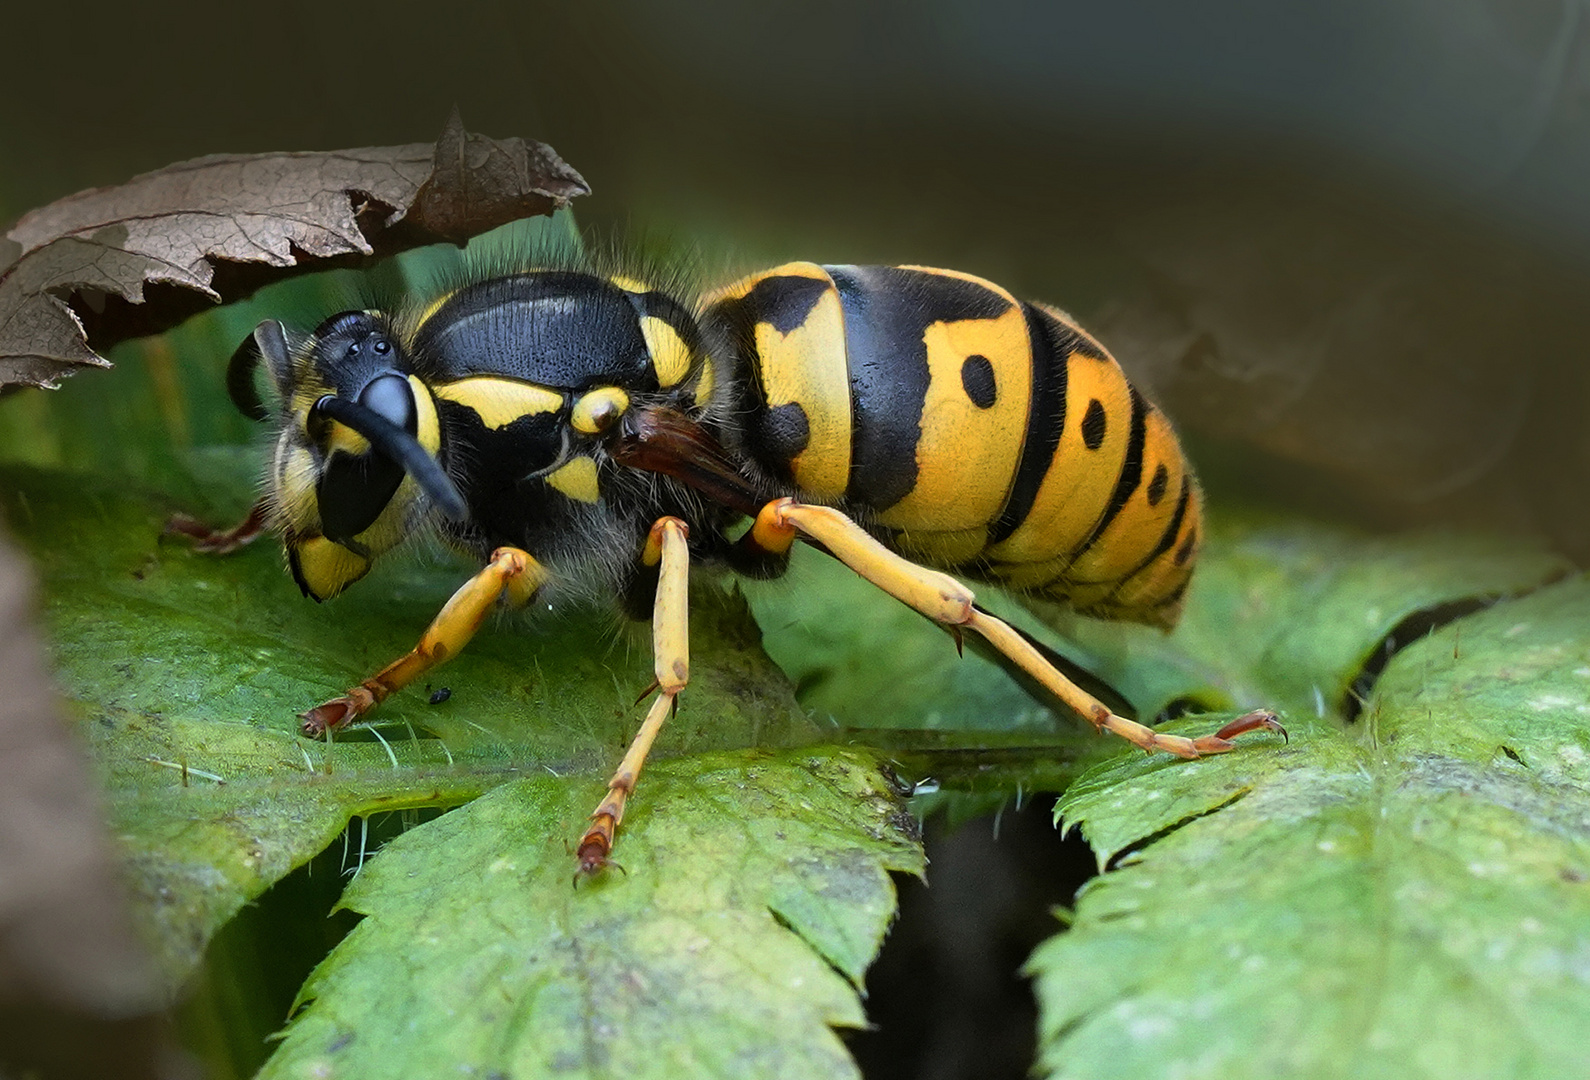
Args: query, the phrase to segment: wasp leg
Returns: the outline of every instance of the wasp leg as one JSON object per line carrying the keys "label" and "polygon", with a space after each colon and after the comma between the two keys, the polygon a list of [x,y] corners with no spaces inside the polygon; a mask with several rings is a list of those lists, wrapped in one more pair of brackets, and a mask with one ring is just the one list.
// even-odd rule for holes
{"label": "wasp leg", "polygon": [[181,514],[175,514],[168,520],[164,530],[167,534],[184,536],[191,540],[194,550],[202,553],[220,555],[230,554],[257,539],[265,530],[268,512],[265,500],[260,500],[250,510],[243,520],[230,529],[216,529],[197,519]]}
{"label": "wasp leg", "polygon": [[760,529],[759,541],[765,545],[780,531],[791,540],[797,532],[815,540],[862,577],[928,617],[953,628],[965,628],[980,635],[1067,706],[1089,720],[1101,731],[1112,732],[1146,751],[1164,750],[1187,759],[1232,750],[1231,736],[1260,728],[1285,733],[1274,714],[1260,710],[1227,725],[1218,733],[1193,739],[1163,733],[1118,715],[1070,681],[1010,625],[975,606],[973,591],[952,577],[914,563],[888,549],[848,517],[833,508],[800,504],[789,498],[769,502],[758,515],[753,529]]}
{"label": "wasp leg", "polygon": [[646,758],[664,722],[675,709],[677,696],[689,680],[688,613],[688,526],[678,518],[663,517],[653,524],[641,559],[646,566],[660,566],[653,616],[653,635],[655,688],[658,692],[638,732],[609,782],[608,792],[591,817],[593,823],[578,844],[576,881],[617,865],[610,857],[616,831],[622,820],[627,796],[633,791]]}
{"label": "wasp leg", "polygon": [[486,566],[455,592],[429,626],[414,649],[340,697],[332,699],[302,714],[302,733],[317,738],[330,729],[341,727],[374,709],[379,703],[430,669],[452,658],[468,644],[494,602],[506,594],[511,604],[521,607],[548,578],[547,571],[528,553],[513,547],[497,548]]}

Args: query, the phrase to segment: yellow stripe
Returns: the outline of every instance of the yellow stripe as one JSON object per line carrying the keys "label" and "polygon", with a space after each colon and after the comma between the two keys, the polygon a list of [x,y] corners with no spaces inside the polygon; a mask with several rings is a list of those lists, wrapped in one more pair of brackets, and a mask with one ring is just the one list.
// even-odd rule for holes
{"label": "yellow stripe", "polygon": [[546,476],[546,483],[569,498],[588,503],[596,503],[599,498],[599,488],[596,465],[593,459],[581,456],[572,459]]}
{"label": "yellow stripe", "polygon": [[430,318],[432,318],[443,305],[456,294],[456,290],[445,293],[431,302],[420,314],[414,323],[412,332],[406,335],[405,338],[410,338],[420,330]]}
{"label": "yellow stripe", "polygon": [[[1113,359],[1098,360],[1074,354],[1069,357],[1064,431],[1058,448],[1025,520],[1012,535],[988,550],[992,560],[1014,563],[1041,562],[1071,553],[1088,538],[1109,503],[1124,463],[1131,427],[1132,405],[1128,381]],[[1099,402],[1105,416],[1105,436],[1099,448],[1089,451],[1083,438],[1083,422],[1093,401]],[[1028,432],[1029,440],[1039,433]]]}
{"label": "yellow stripe", "polygon": [[827,273],[818,264],[803,261],[789,263],[767,270],[748,275],[716,290],[707,293],[701,300],[701,308],[705,309],[721,302],[743,298],[763,279],[785,276],[802,277],[817,280],[829,280]]}
{"label": "yellow stripe", "polygon": [[1174,541],[1169,548],[1119,586],[1111,600],[1111,605],[1123,611],[1120,617],[1143,619],[1186,582],[1196,560],[1196,546],[1185,561],[1177,563],[1177,554],[1189,537],[1201,528],[1201,496],[1195,484],[1186,511]]}
{"label": "yellow stripe", "polygon": [[654,315],[640,318],[640,326],[660,387],[669,388],[683,380],[689,372],[692,358],[690,351],[672,325]]}
{"label": "yellow stripe", "polygon": [[296,441],[295,434],[289,430],[283,432],[278,442],[274,461],[275,483],[273,491],[273,525],[280,527],[286,526],[298,531],[319,530],[319,514],[315,488],[318,475],[314,457],[308,449]]}
{"label": "yellow stripe", "polygon": [[769,408],[797,403],[806,415],[809,431],[807,447],[790,462],[795,481],[810,497],[834,499],[843,495],[849,481],[852,427],[851,402],[843,317],[839,296],[826,272],[812,263],[787,265],[760,277],[783,275],[821,279],[829,285],[802,324],[781,335],[770,322],[758,322],[754,328],[759,376]]}
{"label": "yellow stripe", "polygon": [[[914,489],[878,519],[886,526],[905,529],[961,530],[983,525],[996,518],[1004,504],[1019,462],[1032,388],[1031,344],[1022,308],[1005,289],[970,276],[933,271],[975,282],[1011,304],[998,318],[932,323],[924,333],[929,375],[916,452],[918,475]],[[963,365],[974,355],[988,359],[995,376],[995,401],[989,408],[980,408],[969,398],[963,379]]]}
{"label": "yellow stripe", "polygon": [[367,439],[352,429],[339,422],[333,421],[330,426],[325,448],[327,456],[336,451],[341,451],[354,455],[362,455],[371,448]]}
{"label": "yellow stripe", "polygon": [[694,391],[694,399],[697,404],[706,404],[710,402],[715,386],[715,367],[710,357],[703,357],[701,372]]}
{"label": "yellow stripe", "polygon": [[422,447],[433,456],[440,451],[440,435],[439,422],[433,397],[428,386],[416,376],[410,375],[406,377],[412,390],[417,410],[417,439]]}
{"label": "yellow stripe", "polygon": [[911,264],[900,264],[897,269],[914,271],[962,280],[984,287],[1014,301],[1012,296],[1001,287],[983,278],[966,272],[942,268]]}
{"label": "yellow stripe", "polygon": [[[1116,583],[1147,559],[1163,537],[1180,502],[1184,469],[1182,456],[1173,431],[1162,413],[1151,407],[1146,411],[1142,475],[1138,486],[1104,531],[1074,562],[1067,576],[1075,581]],[[1147,495],[1155,472],[1161,464],[1165,465],[1169,479],[1164,494],[1157,505],[1149,506]]]}
{"label": "yellow stripe", "polygon": [[1069,555],[1038,562],[1012,563],[993,563],[990,567],[991,573],[1001,582],[1016,590],[1034,589],[1046,586],[1060,578],[1069,564]]}
{"label": "yellow stripe", "polygon": [[468,407],[478,414],[486,428],[499,429],[522,417],[556,411],[563,406],[563,397],[555,391],[537,385],[491,376],[475,376],[436,386],[434,392],[436,396]]}
{"label": "yellow stripe", "polygon": [[643,295],[652,291],[651,286],[636,279],[622,275],[615,275],[608,278],[609,282],[621,289],[633,293]]}

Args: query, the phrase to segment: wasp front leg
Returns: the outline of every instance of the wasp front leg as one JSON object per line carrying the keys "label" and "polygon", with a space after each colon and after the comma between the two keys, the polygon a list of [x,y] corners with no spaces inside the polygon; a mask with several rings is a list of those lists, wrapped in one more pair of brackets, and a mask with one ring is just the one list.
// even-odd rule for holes
{"label": "wasp front leg", "polygon": [[385,699],[431,669],[458,654],[467,645],[493,605],[505,594],[513,606],[522,606],[549,577],[544,567],[525,551],[506,546],[495,551],[487,565],[452,595],[412,651],[340,696],[301,714],[303,734],[314,738],[344,726],[368,713]]}
{"label": "wasp front leg", "polygon": [[688,526],[679,518],[663,517],[652,526],[643,552],[642,563],[660,568],[653,612],[654,688],[658,693],[631,745],[610,780],[606,796],[591,816],[592,823],[577,847],[576,881],[615,865],[610,856],[629,794],[633,791],[649,751],[668,716],[676,709],[677,696],[689,680],[688,609],[688,577],[689,573]]}
{"label": "wasp front leg", "polygon": [[1232,738],[1249,730],[1265,729],[1286,735],[1275,714],[1263,709],[1234,720],[1216,733],[1192,739],[1163,733],[1118,715],[1073,683],[1012,627],[976,606],[973,591],[955,579],[912,562],[887,548],[843,513],[828,507],[801,504],[787,498],[768,503],[758,515],[750,533],[758,547],[768,550],[787,549],[797,534],[817,541],[859,575],[921,613],[957,631],[965,629],[977,633],[1071,709],[1092,722],[1098,730],[1110,732],[1149,752],[1163,750],[1187,759],[1233,749]]}
{"label": "wasp front leg", "polygon": [[269,515],[267,501],[261,498],[238,524],[229,529],[217,529],[198,519],[182,514],[173,515],[166,523],[165,534],[184,536],[190,540],[195,551],[206,554],[221,555],[230,554],[255,541],[265,530]]}

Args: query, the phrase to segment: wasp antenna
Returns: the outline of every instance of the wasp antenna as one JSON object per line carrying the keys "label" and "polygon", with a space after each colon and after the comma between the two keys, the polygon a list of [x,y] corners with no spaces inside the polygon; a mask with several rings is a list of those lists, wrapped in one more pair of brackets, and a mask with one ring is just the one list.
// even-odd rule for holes
{"label": "wasp antenna", "polygon": [[328,395],[316,402],[314,410],[345,425],[367,439],[374,448],[401,466],[449,519],[459,523],[468,519],[467,505],[455,486],[436,460],[407,431],[359,403]]}

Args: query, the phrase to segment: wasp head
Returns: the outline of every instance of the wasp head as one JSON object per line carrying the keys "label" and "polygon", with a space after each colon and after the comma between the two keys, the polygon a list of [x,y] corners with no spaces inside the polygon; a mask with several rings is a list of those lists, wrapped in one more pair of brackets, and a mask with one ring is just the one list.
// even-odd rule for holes
{"label": "wasp head", "polygon": [[442,441],[435,404],[423,381],[414,375],[384,315],[351,310],[324,320],[301,349],[290,349],[281,323],[269,319],[260,325],[233,357],[227,381],[234,401],[245,414],[261,420],[269,416],[254,390],[253,367],[263,361],[272,376],[281,401],[280,428],[267,481],[273,520],[282,531],[294,577],[305,594],[319,601],[335,595],[364,575],[375,557],[397,545],[435,509],[457,521],[468,516],[465,503],[437,460]]}

